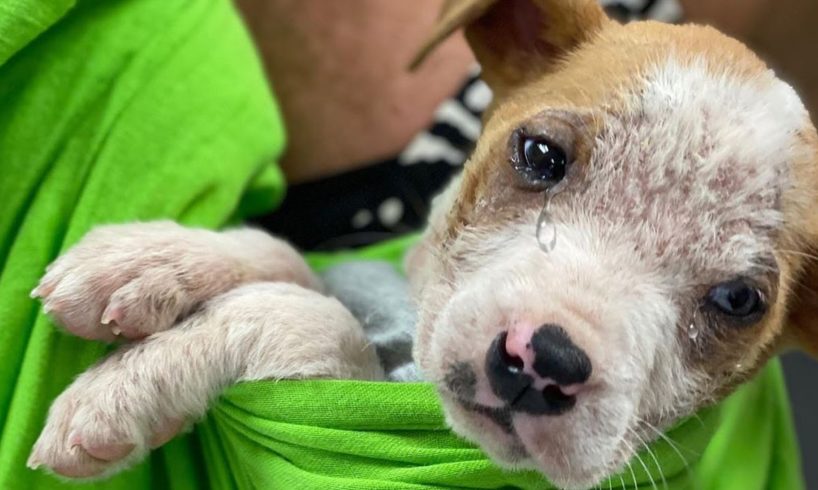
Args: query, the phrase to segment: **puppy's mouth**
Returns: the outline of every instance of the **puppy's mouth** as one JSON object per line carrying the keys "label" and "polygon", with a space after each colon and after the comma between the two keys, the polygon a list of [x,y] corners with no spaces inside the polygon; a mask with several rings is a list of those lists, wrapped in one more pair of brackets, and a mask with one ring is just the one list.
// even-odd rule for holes
{"label": "puppy's mouth", "polygon": [[452,365],[439,387],[468,411],[482,415],[493,421],[507,433],[512,433],[512,417],[514,413],[527,413],[533,415],[560,415],[574,406],[576,402],[576,386],[561,386],[547,380],[537,380],[526,374],[515,374],[509,383],[491,387],[495,395],[499,393],[506,400],[496,400],[502,403],[499,407],[493,403],[487,405],[478,402],[477,373],[468,362],[459,362]]}
{"label": "puppy's mouth", "polygon": [[[535,470],[544,473],[548,479],[563,488],[588,488],[617,473],[622,465],[629,460],[631,444],[622,439],[617,452],[621,452],[621,457],[612,455],[609,459],[598,461],[583,469],[575,467],[571,469],[574,455],[566,454],[557,455],[554,451],[540,452],[543,446],[536,444],[531,448],[520,438],[520,433],[527,433],[526,427],[516,427],[513,420],[515,414],[532,415],[515,410],[509,406],[492,407],[455,397],[454,401],[473,416],[489,420],[509,438],[502,441],[504,451],[500,454],[494,453],[491,458],[502,467],[517,470]],[[555,460],[564,466],[558,471],[554,471]],[[495,445],[499,440],[495,437],[490,439]],[[565,463],[568,469],[566,474]]]}
{"label": "puppy's mouth", "polygon": [[558,415],[571,408],[576,402],[576,394],[555,384],[545,384],[544,387],[532,382],[519,387],[511,401],[500,407],[495,407],[483,405],[455,394],[457,401],[469,411],[487,416],[494,421],[507,432],[511,432],[511,418],[514,413],[527,413],[533,415]]}
{"label": "puppy's mouth", "polygon": [[493,422],[506,433],[510,435],[515,434],[512,418],[512,410],[508,407],[490,407],[478,404],[470,401],[457,398],[458,403],[470,412],[481,415],[489,419]]}
{"label": "puppy's mouth", "polygon": [[487,419],[501,430],[508,438],[504,444],[504,450],[502,456],[495,454],[495,460],[511,467],[518,467],[519,464],[530,460],[530,454],[520,439],[514,427],[512,419],[514,413],[509,407],[491,407],[479,404],[462,398],[454,397],[453,401],[468,412],[477,417]]}

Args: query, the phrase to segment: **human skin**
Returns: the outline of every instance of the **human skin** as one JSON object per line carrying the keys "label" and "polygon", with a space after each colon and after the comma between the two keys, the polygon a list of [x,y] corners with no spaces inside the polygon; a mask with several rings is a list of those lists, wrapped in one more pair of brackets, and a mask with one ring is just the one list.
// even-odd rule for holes
{"label": "human skin", "polygon": [[284,115],[288,131],[288,147],[280,163],[290,183],[301,182],[352,169],[398,153],[415,135],[432,121],[436,107],[460,87],[474,62],[473,56],[461,35],[448,41],[419,71],[410,72],[406,69],[417,48],[431,29],[443,2],[439,0],[388,1],[380,0],[361,0],[338,2],[323,0],[237,0],[238,5],[255,39]]}

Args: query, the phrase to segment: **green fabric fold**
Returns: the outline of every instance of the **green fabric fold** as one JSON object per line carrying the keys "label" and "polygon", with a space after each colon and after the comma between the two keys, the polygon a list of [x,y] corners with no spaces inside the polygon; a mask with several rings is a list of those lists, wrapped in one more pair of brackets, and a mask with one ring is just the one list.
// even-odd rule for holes
{"label": "green fabric fold", "polygon": [[76,0],[42,0],[38,1],[22,0],[8,0],[0,4],[0,66],[15,54],[56,22],[75,5]]}
{"label": "green fabric fold", "polygon": [[[217,488],[282,488],[385,489],[454,488],[492,489],[513,487],[529,490],[553,488],[536,472],[508,472],[500,470],[476,447],[453,435],[447,428],[433,386],[425,383],[389,383],[326,380],[245,383],[231,388],[212,411],[200,431],[206,447],[214,451],[243,455],[239,458],[227,458],[227,470],[211,477]],[[696,474],[687,467],[704,449],[718,421],[718,410],[705,410],[697,417],[683,422],[666,436],[675,446],[661,440],[639,456],[643,463],[634,462],[633,469],[611,479],[610,488],[651,488],[654,483],[673,489],[689,488]]]}
{"label": "green fabric fold", "polygon": [[[199,430],[208,451],[230,454],[223,469],[208,468],[216,488],[233,489],[264,488],[404,489],[457,488],[481,489],[516,488],[530,490],[554,488],[536,472],[504,472],[491,463],[476,447],[449,433],[432,385],[421,383],[387,383],[321,380],[244,383],[229,389]],[[738,489],[795,489],[804,487],[798,476],[798,460],[773,456],[786,453],[791,446],[767,440],[766,435],[781,430],[776,417],[768,418],[767,406],[753,403],[765,388],[780,386],[780,367],[774,362],[762,375],[723,404],[686,419],[640,453],[623,472],[602,483],[599,488]],[[720,447],[720,441],[735,435],[737,429],[752,445]],[[746,417],[748,411],[756,413],[755,417]]]}

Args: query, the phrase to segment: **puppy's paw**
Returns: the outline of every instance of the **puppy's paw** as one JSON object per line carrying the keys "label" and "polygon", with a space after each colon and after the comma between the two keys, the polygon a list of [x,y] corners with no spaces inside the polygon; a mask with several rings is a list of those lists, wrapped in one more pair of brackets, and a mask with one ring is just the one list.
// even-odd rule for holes
{"label": "puppy's paw", "polygon": [[125,398],[125,390],[112,389],[111,384],[98,382],[77,383],[57,398],[52,406],[45,426],[33,448],[27,464],[32,469],[42,468],[67,478],[86,479],[103,478],[127,468],[144,458],[150,450],[167,442],[182,430],[185,424],[183,420],[141,415],[135,409],[145,400]]}
{"label": "puppy's paw", "polygon": [[129,339],[137,339],[168,328],[202,302],[239,281],[240,270],[220,235],[211,231],[187,229],[171,222],[106,226],[93,230],[76,245],[50,265],[31,297],[43,298],[45,311],[71,333],[87,339],[112,341],[119,335]]}

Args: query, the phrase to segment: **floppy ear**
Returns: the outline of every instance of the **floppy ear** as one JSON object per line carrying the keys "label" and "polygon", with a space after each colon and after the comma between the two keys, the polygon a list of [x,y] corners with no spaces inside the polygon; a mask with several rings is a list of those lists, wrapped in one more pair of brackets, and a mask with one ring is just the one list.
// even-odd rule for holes
{"label": "floppy ear", "polygon": [[433,32],[412,63],[412,67],[418,66],[434,48],[460,27],[465,28],[466,37],[482,68],[484,79],[497,95],[527,79],[548,71],[559,58],[596,34],[609,20],[596,0],[447,0]]}
{"label": "floppy ear", "polygon": [[[793,293],[793,303],[790,308],[788,323],[785,328],[789,329],[789,335],[796,344],[814,357],[818,358],[818,260],[810,257],[806,267],[801,273],[799,282]],[[811,253],[817,251],[812,249]]]}

